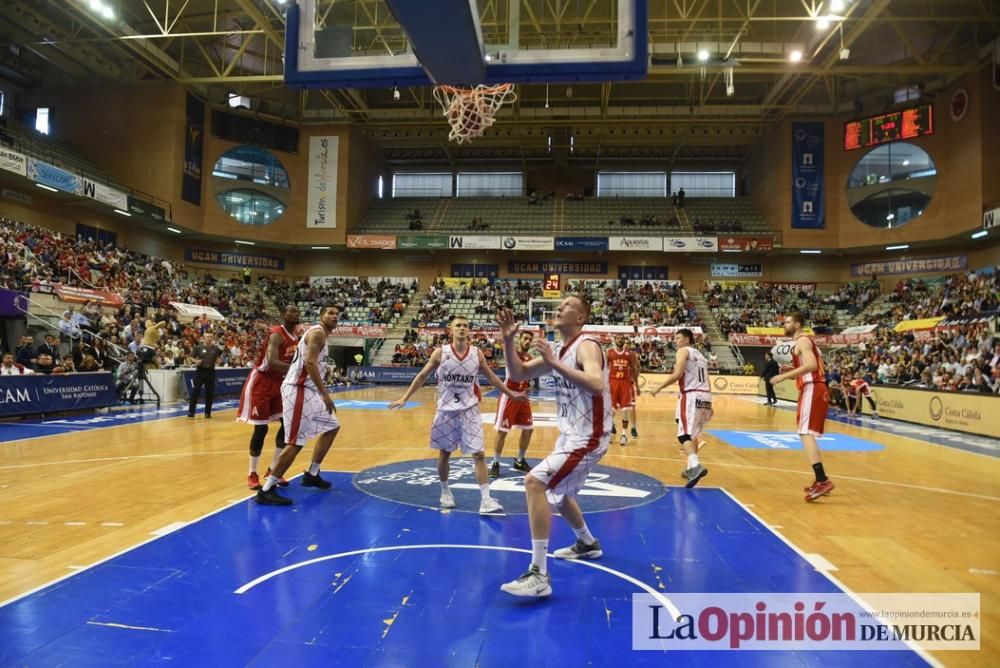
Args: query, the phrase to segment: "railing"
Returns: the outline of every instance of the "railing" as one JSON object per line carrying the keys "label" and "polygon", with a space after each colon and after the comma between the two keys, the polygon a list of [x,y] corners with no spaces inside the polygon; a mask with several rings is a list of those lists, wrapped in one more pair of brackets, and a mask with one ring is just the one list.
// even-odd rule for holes
{"label": "railing", "polygon": [[86,160],[66,144],[48,136],[41,135],[31,128],[15,120],[9,119],[2,125],[11,141],[12,149],[33,158],[40,159],[53,165],[71,170],[92,181],[115,188],[133,197],[150,203],[164,210],[168,221],[172,219],[172,210],[169,202],[113,180],[95,166]]}
{"label": "railing", "polygon": [[[25,295],[17,300],[15,304],[16,308],[23,313],[28,320],[33,319],[50,328],[51,323],[39,316],[29,311],[29,306],[46,313],[62,322],[65,321],[63,315],[55,312],[30,297],[30,293],[25,293]],[[112,359],[119,362],[123,361],[129,351],[94,332],[92,335],[94,339],[103,341],[109,349],[118,355],[111,354]],[[60,329],[60,333],[67,335],[71,340],[82,339],[78,325],[74,325],[74,329],[67,331]]]}

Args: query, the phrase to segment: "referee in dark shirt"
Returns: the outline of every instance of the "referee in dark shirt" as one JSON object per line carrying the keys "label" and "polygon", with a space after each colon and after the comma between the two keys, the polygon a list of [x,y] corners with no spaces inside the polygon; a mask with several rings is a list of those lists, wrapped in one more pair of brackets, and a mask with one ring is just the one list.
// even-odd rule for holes
{"label": "referee in dark shirt", "polygon": [[772,377],[779,375],[780,369],[771,352],[765,353],[766,362],[761,377],[763,379],[766,390],[766,405],[777,405],[777,399],[773,385],[769,382]]}
{"label": "referee in dark shirt", "polygon": [[192,352],[192,356],[197,360],[190,398],[188,417],[194,418],[197,405],[203,385],[205,390],[205,418],[211,418],[212,406],[214,395],[216,377],[215,368],[218,358],[222,354],[222,350],[214,344],[213,335],[207,332],[203,338],[203,342],[196,346]]}

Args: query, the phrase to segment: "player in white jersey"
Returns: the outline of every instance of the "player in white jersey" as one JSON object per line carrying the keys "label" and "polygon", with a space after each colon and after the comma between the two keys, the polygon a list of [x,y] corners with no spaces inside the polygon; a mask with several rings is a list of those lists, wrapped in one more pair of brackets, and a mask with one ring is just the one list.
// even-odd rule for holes
{"label": "player in white jersey", "polygon": [[389,405],[389,410],[402,407],[413,393],[422,386],[433,372],[437,370],[437,408],[431,430],[431,448],[438,450],[438,471],[441,488],[440,504],[442,508],[454,508],[456,504],[448,485],[451,454],[457,449],[474,458],[476,478],[481,490],[480,515],[504,515],[503,506],[490,495],[484,448],[483,427],[479,409],[480,393],[477,377],[481,372],[496,389],[512,400],[524,401],[526,396],[508,389],[489,367],[481,350],[472,346],[469,340],[469,321],[463,317],[455,316],[449,324],[452,342],[435,349],[427,363],[414,379],[402,397]]}
{"label": "player in white jersey", "polygon": [[537,339],[532,346],[540,357],[524,362],[516,354],[514,338],[518,328],[510,310],[502,310],[497,317],[503,336],[508,377],[516,381],[525,381],[553,372],[556,386],[559,435],[553,451],[524,477],[532,540],[532,560],[528,570],[516,579],[501,586],[501,590],[516,596],[538,597],[551,595],[551,580],[547,570],[547,555],[553,507],[564,517],[576,535],[575,545],[554,551],[554,557],[566,559],[596,559],[603,555],[600,543],[590,532],[576,498],[590,472],[607,451],[611,436],[613,412],[611,402],[608,364],[599,341],[581,334],[590,314],[590,305],[581,297],[571,296],[564,299],[557,308],[554,326],[562,340],[553,349],[545,340]]}
{"label": "player in white jersey", "polygon": [[292,500],[277,493],[276,487],[306,442],[318,436],[309,468],[303,475],[302,486],[329,489],[332,485],[320,476],[320,467],[340,428],[333,399],[327,392],[323,379],[327,349],[327,339],[338,323],[340,308],[330,305],[322,308],[320,324],[310,327],[300,340],[281,387],[283,422],[286,427],[286,446],[255,497],[255,502],[266,505],[290,505]]}
{"label": "player in white jersey", "polygon": [[700,464],[697,453],[700,448],[698,444],[700,434],[713,415],[712,406],[712,397],[709,382],[707,360],[701,352],[692,347],[693,337],[691,330],[685,328],[677,331],[674,339],[677,346],[677,352],[673,371],[662,384],[650,392],[654,397],[665,388],[676,382],[679,384],[679,397],[677,406],[676,419],[678,427],[678,439],[687,457],[687,468],[681,473],[687,481],[686,488],[694,487],[708,472],[707,468]]}

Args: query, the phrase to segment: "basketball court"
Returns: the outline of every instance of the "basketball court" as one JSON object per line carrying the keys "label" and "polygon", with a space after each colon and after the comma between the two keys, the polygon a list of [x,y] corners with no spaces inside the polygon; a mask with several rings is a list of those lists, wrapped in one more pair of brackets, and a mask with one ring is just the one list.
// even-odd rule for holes
{"label": "basketball court", "polygon": [[[600,562],[552,562],[552,600],[525,603],[500,593],[499,584],[518,574],[529,542],[522,483],[507,466],[490,487],[509,515],[485,519],[476,514],[478,495],[470,460],[458,460],[451,473],[457,509],[438,510],[436,472],[426,442],[433,411],[433,389],[420,390],[412,406],[390,414],[385,407],[402,389],[383,387],[338,393],[342,432],[324,465],[334,488],[327,493],[289,486],[295,505],[288,509],[255,506],[242,484],[247,428],[234,422],[235,410],[216,408],[218,418],[197,428],[170,407],[117,414],[0,427],[4,493],[1,618],[4,663],[53,666],[69,661],[107,665],[159,663],[246,665],[277,661],[361,665],[504,665],[526,662],[661,665],[662,652],[632,650],[632,595],[646,592],[666,599],[683,592],[981,591],[984,633],[982,651],[934,656],[920,651],[852,652],[684,652],[683,662],[693,665],[978,665],[998,651],[988,633],[998,592],[995,568],[1000,533],[997,440],[980,438],[976,452],[941,433],[901,435],[866,417],[862,424],[829,423],[826,465],[839,487],[817,504],[803,504],[799,490],[809,477],[793,436],[793,406],[768,409],[755,397],[719,396],[702,458],[711,474],[692,491],[679,486],[684,460],[673,437],[673,397],[640,397],[639,439],[622,448],[614,443],[580,497],[588,522],[606,546]],[[529,462],[548,453],[557,431],[545,418],[555,405],[541,396],[532,402],[540,423],[528,454]],[[556,524],[553,545],[572,542],[570,531]],[[484,422],[495,402],[484,400]]]}

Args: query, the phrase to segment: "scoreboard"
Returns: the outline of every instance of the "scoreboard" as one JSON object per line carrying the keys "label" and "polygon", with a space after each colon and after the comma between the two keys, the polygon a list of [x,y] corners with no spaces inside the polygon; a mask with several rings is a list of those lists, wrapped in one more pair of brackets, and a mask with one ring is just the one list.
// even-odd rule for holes
{"label": "scoreboard", "polygon": [[931,134],[933,133],[933,107],[929,104],[845,123],[844,140],[844,149],[848,151]]}

